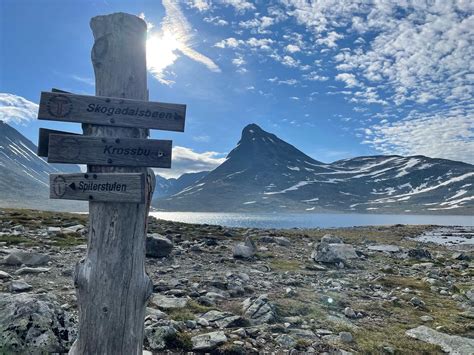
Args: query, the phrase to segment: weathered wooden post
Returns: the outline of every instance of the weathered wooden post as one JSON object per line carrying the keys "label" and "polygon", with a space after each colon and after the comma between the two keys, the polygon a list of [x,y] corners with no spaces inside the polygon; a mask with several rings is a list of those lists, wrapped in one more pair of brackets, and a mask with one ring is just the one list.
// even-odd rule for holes
{"label": "weathered wooden post", "polygon": [[[75,278],[79,309],[79,319],[78,338],[69,354],[142,354],[144,318],[147,300],[152,291],[152,284],[145,272],[145,258],[146,222],[154,185],[154,176],[152,171],[147,174],[148,201],[144,204],[130,203],[90,202],[89,207],[90,222],[87,255],[76,267]],[[108,96],[142,100],[148,100],[146,74],[146,23],[138,17],[122,13],[94,17],[90,24],[95,40],[91,56],[95,74],[96,96]],[[84,135],[91,136],[119,138],[147,138],[148,129],[114,127],[83,124]],[[147,172],[146,168],[113,167],[105,166],[89,166],[88,170],[92,173],[109,172]]]}
{"label": "weathered wooden post", "polygon": [[51,174],[50,179],[50,197],[56,199],[89,200],[89,232],[87,256],[76,265],[74,280],[77,291],[79,310],[78,338],[71,349],[69,354],[142,354],[144,318],[147,300],[152,291],[152,284],[145,272],[145,247],[148,213],[155,183],[153,171],[145,167],[171,168],[171,140],[147,140],[149,128],[184,132],[186,105],[152,102],[148,102],[148,93],[146,81],[146,23],[138,17],[122,13],[95,17],[90,21],[95,41],[92,51],[92,59],[96,80],[96,96],[76,95],[58,90],[41,93],[38,119],[82,123],[84,136],[67,132],[40,129],[38,155],[48,157],[49,163],[76,163],[87,164],[89,172],[78,174]]}

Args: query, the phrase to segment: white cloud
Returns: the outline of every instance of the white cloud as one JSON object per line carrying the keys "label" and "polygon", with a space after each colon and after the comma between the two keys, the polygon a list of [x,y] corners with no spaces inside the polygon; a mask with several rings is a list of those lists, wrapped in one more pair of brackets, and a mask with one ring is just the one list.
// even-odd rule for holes
{"label": "white cloud", "polygon": [[205,17],[203,20],[208,23],[211,23],[217,26],[225,26],[229,24],[228,21],[227,21],[223,19],[218,16],[208,16],[210,17]]}
{"label": "white cloud", "polygon": [[37,118],[39,106],[37,104],[30,101],[20,96],[8,93],[0,93],[0,119],[6,123],[22,124]]}
{"label": "white cloud", "polygon": [[354,74],[348,73],[340,73],[336,75],[335,79],[339,81],[343,81],[345,83],[346,87],[350,88],[355,87],[360,85],[356,78]]}
{"label": "white cloud", "polygon": [[323,75],[319,75],[317,72],[313,71],[311,72],[303,75],[303,79],[311,81],[325,81],[329,80],[329,77]]}
{"label": "white cloud", "polygon": [[71,78],[79,82],[86,84],[90,86],[95,86],[95,81],[93,78],[78,76],[80,75],[73,75],[75,74],[71,75]]}
{"label": "white cloud", "polygon": [[275,22],[274,18],[266,16],[260,16],[262,17],[258,17],[248,20],[239,22],[239,26],[242,28],[249,29],[253,33],[269,33],[268,27],[272,26]]}
{"label": "white cloud", "polygon": [[182,12],[177,1],[173,0],[162,0],[166,15],[162,21],[159,33],[149,33],[147,44],[147,60],[148,70],[161,82],[165,84],[172,84],[171,80],[166,78],[166,69],[172,65],[179,57],[180,54],[184,55],[193,60],[204,65],[210,70],[214,72],[220,72],[220,69],[211,59],[195,50],[193,46],[194,33],[191,26]]}
{"label": "white cloud", "polygon": [[211,9],[211,1],[207,0],[187,0],[187,3],[189,7],[194,8],[201,12],[207,11]]}
{"label": "white cloud", "polygon": [[237,67],[242,67],[245,63],[246,65],[246,61],[245,61],[242,56],[239,56],[233,59],[232,60],[232,64],[236,66]]}
{"label": "white cloud", "polygon": [[369,82],[382,95],[398,106],[411,101],[422,105],[442,99],[448,105],[463,100],[472,100],[474,91],[473,79],[468,75],[473,72],[474,54],[472,47],[472,39],[474,35],[474,3],[470,1],[398,1],[382,0],[373,2],[346,0],[325,0],[310,2],[295,0],[283,0],[288,13],[315,35],[317,44],[335,48],[338,40],[347,35],[358,35],[356,43],[362,45],[337,54],[333,57],[338,63],[336,68],[344,72],[355,70],[358,78]]}
{"label": "white cloud", "polygon": [[172,153],[172,165],[171,169],[155,169],[155,172],[166,178],[176,178],[185,173],[205,171],[209,171],[214,169],[225,161],[223,154],[210,151],[208,152],[198,153],[189,148],[178,146],[174,146]]}
{"label": "white cloud", "polygon": [[443,158],[474,163],[474,112],[463,112],[463,110],[450,110],[435,115],[425,114],[418,114],[410,115],[407,119],[392,123],[385,121],[372,126],[365,131],[366,135],[364,143],[368,144],[377,150],[385,154],[416,155],[423,155],[431,157]]}
{"label": "white cloud", "polygon": [[[280,80],[279,79],[278,84],[281,84],[293,86],[297,84],[298,84],[298,80],[294,79],[289,79],[285,80]],[[269,81],[272,79],[268,79]]]}
{"label": "white cloud", "polygon": [[241,40],[237,40],[236,38],[231,37],[226,39],[225,39],[218,42],[214,45],[215,47],[222,48],[236,48],[240,45],[244,43],[245,42]]}
{"label": "white cloud", "polygon": [[245,0],[217,0],[218,2],[223,4],[229,6],[233,7],[236,11],[240,13],[244,12],[248,10],[254,10],[255,8],[254,4],[252,2]]}
{"label": "white cloud", "polygon": [[336,42],[340,39],[344,38],[344,36],[334,31],[330,31],[326,36],[318,38],[315,42],[320,45],[324,45],[329,48],[333,48],[338,46]]}
{"label": "white cloud", "polygon": [[286,55],[282,57],[276,56],[273,57],[282,64],[289,67],[297,67],[300,63],[298,60],[288,55]]}
{"label": "white cloud", "polygon": [[290,44],[285,47],[285,50],[290,53],[300,52],[301,50],[299,46],[292,44]]}

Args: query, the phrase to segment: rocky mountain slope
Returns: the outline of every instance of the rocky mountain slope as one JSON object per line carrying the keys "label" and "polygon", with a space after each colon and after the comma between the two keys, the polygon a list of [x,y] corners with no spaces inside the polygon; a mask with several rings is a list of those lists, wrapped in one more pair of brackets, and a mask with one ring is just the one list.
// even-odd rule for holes
{"label": "rocky mountain slope", "polygon": [[202,172],[192,173],[188,173],[184,174],[178,178],[173,178],[167,179],[157,174],[156,175],[156,183],[155,190],[153,196],[154,199],[158,199],[166,197],[173,195],[190,186],[196,183],[210,172],[204,171]]}
{"label": "rocky mountain slope", "polygon": [[80,170],[78,166],[64,164],[50,164],[36,155],[37,151],[37,147],[19,132],[15,129],[2,121],[0,121],[0,205],[6,207],[52,208],[57,210],[66,209],[76,210],[82,203],[74,203],[67,201],[49,201],[49,174],[63,172],[79,172]]}
{"label": "rocky mountain slope", "polygon": [[[154,285],[146,310],[144,346],[148,354],[203,352],[214,354],[307,353],[336,355],[347,354],[442,354],[441,349],[452,354],[470,354],[474,353],[473,324],[474,315],[473,250],[473,228],[420,226],[394,226],[301,230],[242,229],[207,225],[191,225],[150,219],[147,247],[146,270]],[[20,210],[0,210],[0,354],[67,353],[77,335],[78,305],[72,276],[75,264],[86,254],[87,233],[87,216]],[[420,236],[439,235],[442,244],[420,243]]]}
{"label": "rocky mountain slope", "polygon": [[400,213],[438,213],[469,214],[474,212],[474,165],[443,159],[434,159],[423,156],[370,156],[343,160],[328,164],[313,159],[276,136],[263,130],[259,126],[252,124],[245,127],[236,148],[229,153],[225,162],[196,183],[169,197],[160,200],[159,209],[179,211],[265,211],[269,212],[306,211],[322,212],[326,211]]}

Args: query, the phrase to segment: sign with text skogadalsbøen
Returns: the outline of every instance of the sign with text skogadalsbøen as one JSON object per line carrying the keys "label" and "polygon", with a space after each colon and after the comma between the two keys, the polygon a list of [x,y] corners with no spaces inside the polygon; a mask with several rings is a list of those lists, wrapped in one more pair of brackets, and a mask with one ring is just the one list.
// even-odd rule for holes
{"label": "sign with text skogadalsb\u00f8en", "polygon": [[84,123],[122,127],[133,127],[184,132],[186,105],[135,100],[107,97],[79,95],[66,93],[48,92],[42,92],[41,95],[38,119],[43,120],[47,120]]}
{"label": "sign with text skogadalsb\u00f8en", "polygon": [[83,200],[107,202],[145,203],[145,175],[142,173],[76,173],[74,174],[50,174],[50,198],[54,199]]}
{"label": "sign with text skogadalsb\u00f8en", "polygon": [[96,165],[113,166],[146,167],[167,168],[171,168],[172,141],[168,140],[137,139],[133,138],[113,138],[56,134],[49,134],[48,159],[48,163],[66,163]]}

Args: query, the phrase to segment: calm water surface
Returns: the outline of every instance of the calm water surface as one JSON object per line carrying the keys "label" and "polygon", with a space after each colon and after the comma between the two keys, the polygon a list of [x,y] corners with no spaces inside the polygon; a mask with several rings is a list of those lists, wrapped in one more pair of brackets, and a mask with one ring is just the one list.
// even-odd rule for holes
{"label": "calm water surface", "polygon": [[398,215],[376,214],[311,214],[249,213],[209,213],[187,212],[151,212],[150,215],[165,220],[189,223],[220,225],[230,227],[271,228],[313,228],[320,227],[324,228],[333,227],[344,227],[374,225],[411,224],[459,225],[460,226],[474,226],[474,216],[451,216],[429,215]]}

